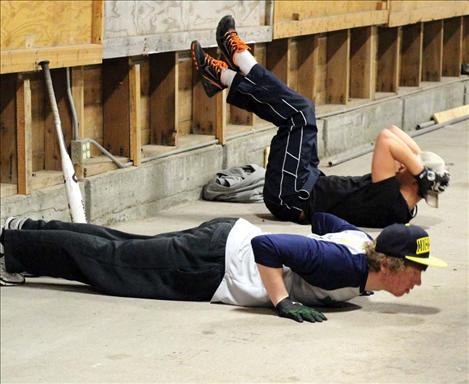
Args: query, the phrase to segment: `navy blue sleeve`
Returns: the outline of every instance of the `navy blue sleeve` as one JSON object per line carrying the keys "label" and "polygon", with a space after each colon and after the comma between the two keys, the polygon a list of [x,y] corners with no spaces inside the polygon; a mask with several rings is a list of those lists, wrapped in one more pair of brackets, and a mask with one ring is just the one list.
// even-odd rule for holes
{"label": "navy blue sleeve", "polygon": [[359,286],[361,279],[356,263],[362,263],[362,258],[351,255],[347,248],[343,245],[325,241],[320,241],[301,235],[273,234],[254,237],[251,241],[256,263],[273,268],[281,268],[284,264],[310,284],[326,289],[335,289],[347,286]]}
{"label": "navy blue sleeve", "polygon": [[358,228],[344,220],[332,214],[321,212],[317,212],[312,215],[311,220],[311,228],[312,232],[319,235],[323,235],[329,233],[334,233],[341,232],[347,230],[359,230]]}

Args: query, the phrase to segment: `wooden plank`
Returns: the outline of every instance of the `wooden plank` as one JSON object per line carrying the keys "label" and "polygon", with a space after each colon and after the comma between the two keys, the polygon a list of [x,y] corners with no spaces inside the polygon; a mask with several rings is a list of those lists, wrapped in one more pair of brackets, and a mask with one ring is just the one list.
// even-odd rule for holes
{"label": "wooden plank", "polygon": [[[84,112],[83,137],[91,138],[103,145],[103,107],[102,66],[98,65],[84,67]],[[91,155],[95,156],[102,154],[95,146],[91,146]]]}
{"label": "wooden plank", "polygon": [[[67,98],[66,87],[66,73],[65,69],[57,69],[51,70],[51,74],[55,96],[59,112],[61,127],[66,147],[69,147],[72,136],[72,124],[70,111]],[[45,110],[44,151],[45,155],[44,164],[46,170],[62,170],[60,150],[52,111],[48,95],[46,92],[45,99],[46,106]]]}
{"label": "wooden plank", "polygon": [[4,198],[17,194],[17,186],[16,184],[0,183],[0,195],[3,199]]}
{"label": "wooden plank", "polygon": [[92,13],[91,18],[92,16],[91,35],[91,43],[96,44],[102,44],[104,27],[104,0],[92,0]]}
{"label": "wooden plank", "polygon": [[[194,68],[193,69],[193,80],[194,80],[192,101],[193,99],[192,110],[192,115],[193,117],[191,134],[216,135],[217,113],[217,97],[212,97],[210,98],[206,95],[199,77]],[[206,49],[205,51],[212,56],[216,56],[216,49]]]}
{"label": "wooden plank", "polygon": [[315,105],[321,105],[326,103],[327,76],[327,34],[317,34],[318,52],[318,58],[317,67],[315,68],[315,72],[314,81],[316,90],[315,101]]}
{"label": "wooden plank", "polygon": [[17,137],[18,171],[18,194],[31,194],[32,163],[32,147],[31,143],[32,135],[31,102],[31,96],[30,79],[19,77],[16,95],[16,115]]}
{"label": "wooden plank", "polygon": [[45,188],[51,186],[63,184],[63,175],[62,171],[54,170],[40,170],[33,173],[31,179],[31,189],[32,191]]}
{"label": "wooden plank", "polygon": [[350,66],[350,96],[354,98],[359,98],[374,99],[375,87],[375,73],[376,37],[376,27],[364,27],[351,30]]}
{"label": "wooden plank", "polygon": [[421,22],[416,24],[403,26],[402,29],[401,59],[400,78],[400,86],[420,86],[422,67],[423,30]]}
{"label": "wooden plank", "polygon": [[0,183],[17,183],[17,147],[16,126],[17,122],[15,102],[16,94],[17,90],[16,75],[10,74],[1,77],[0,108]]}
{"label": "wooden plank", "polygon": [[[78,166],[78,171],[82,173],[84,178],[100,174],[117,169],[118,169],[117,165],[110,159],[106,156],[100,155],[87,160],[82,164]],[[117,156],[116,158],[122,163],[125,164],[130,160],[125,157],[121,157]]]}
{"label": "wooden plank", "polygon": [[443,47],[443,20],[436,21],[430,22],[424,24],[423,54],[422,81],[440,81],[442,73]]}
{"label": "wooden plank", "polygon": [[60,47],[53,47],[33,49],[1,50],[0,55],[0,74],[31,71],[37,71],[39,62],[45,60],[50,60],[49,68],[56,68],[69,67],[85,65],[98,64],[102,62],[102,46],[97,44],[84,44],[84,45]]}
{"label": "wooden plank", "polygon": [[444,20],[443,45],[443,68],[442,70],[443,76],[454,76],[456,77],[460,75],[462,60],[462,43],[463,39],[462,28],[462,17],[458,17]]}
{"label": "wooden plank", "polygon": [[438,112],[433,114],[432,118],[437,124],[444,123],[453,119],[460,118],[458,117],[468,116],[469,118],[469,104],[468,104],[466,105],[465,105],[454,108],[444,111]]}
{"label": "wooden plank", "polygon": [[424,21],[429,21],[450,18],[469,14],[469,2],[456,0],[454,1],[447,0],[439,1],[423,1],[419,0],[415,1],[403,0],[391,0],[388,25],[390,27],[401,26]]}
{"label": "wooden plank", "polygon": [[84,89],[84,70],[83,66],[76,67],[70,68],[71,86],[71,91],[77,116],[78,124],[78,134],[80,138],[84,138],[86,130],[85,129],[85,112]]}
{"label": "wooden plank", "polygon": [[316,74],[319,58],[319,48],[318,37],[314,35],[308,35],[297,38],[298,55],[297,59],[298,81],[298,92],[302,95],[314,101],[316,98],[317,87]]}
{"label": "wooden plank", "polygon": [[288,62],[289,58],[288,53],[288,39],[278,39],[280,40],[275,40],[267,44],[266,63],[269,70],[276,75],[276,77],[288,85]]}
{"label": "wooden plank", "polygon": [[178,101],[179,64],[177,52],[170,52],[150,56],[150,92],[151,96],[150,109],[151,143],[162,145],[176,145],[179,119],[179,108]]}
{"label": "wooden plank", "polygon": [[139,166],[141,163],[141,105],[140,70],[140,64],[135,64],[130,66],[129,71],[129,85],[130,119],[130,158],[133,162],[134,166]]}
{"label": "wooden plank", "polygon": [[[275,39],[334,31],[352,28],[356,28],[365,26],[385,24],[388,20],[388,12],[385,10],[376,10],[372,11],[368,11],[349,13],[334,15],[308,18],[296,20],[275,22],[273,26],[273,38]],[[309,2],[312,7],[314,2]],[[335,2],[338,3],[347,3],[345,2]],[[291,2],[284,2],[287,4]]]}
{"label": "wooden plank", "polygon": [[330,104],[347,104],[349,96],[349,77],[350,73],[349,69],[350,63],[350,29],[327,33],[327,78],[326,101]]}
{"label": "wooden plank", "polygon": [[401,35],[401,30],[399,26],[394,28],[379,28],[378,35],[378,51],[377,55],[378,59],[377,70],[377,92],[397,92],[399,84],[400,72],[400,57]]}
{"label": "wooden plank", "polygon": [[129,91],[129,69],[128,58],[118,59],[107,60],[103,62],[102,81],[103,85],[103,139],[104,147],[114,155],[130,157],[130,134],[129,129],[130,115],[129,104],[130,106]]}

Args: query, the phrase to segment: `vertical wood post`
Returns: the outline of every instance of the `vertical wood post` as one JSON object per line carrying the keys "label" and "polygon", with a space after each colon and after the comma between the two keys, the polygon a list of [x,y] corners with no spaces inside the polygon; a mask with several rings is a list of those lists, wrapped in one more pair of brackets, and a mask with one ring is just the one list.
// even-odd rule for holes
{"label": "vertical wood post", "polygon": [[30,80],[27,78],[22,78],[21,75],[18,79],[18,83],[16,95],[16,115],[17,137],[18,176],[18,194],[31,194],[32,163],[32,149],[31,140],[32,136],[31,97],[31,93]]}
{"label": "vertical wood post", "polygon": [[423,58],[422,81],[440,81],[442,73],[443,49],[443,20],[429,22],[424,24],[423,54]]}
{"label": "vertical wood post", "polygon": [[401,61],[400,84],[402,86],[420,86],[420,82],[422,77],[422,68],[423,30],[422,23],[420,22],[415,24],[402,27],[403,33],[401,51]]}
{"label": "vertical wood post", "polygon": [[82,65],[77,67],[73,67],[70,69],[71,73],[71,89],[78,120],[78,133],[81,139],[85,137],[85,124],[84,91],[84,69]]}
{"label": "vertical wood post", "polygon": [[130,117],[130,160],[133,161],[134,166],[139,166],[141,163],[141,99],[140,68],[140,64],[131,64],[129,70],[129,85]]}
{"label": "vertical wood post", "polygon": [[277,78],[284,82],[286,84],[288,84],[288,75],[289,65],[288,61],[289,57],[288,52],[289,39],[277,39],[279,40],[274,40],[267,45],[267,54],[266,61],[267,67],[271,72],[275,74]]}
{"label": "vertical wood post", "polygon": [[316,97],[317,88],[316,79],[316,73],[318,65],[319,53],[317,36],[313,35],[298,37],[297,45],[298,57],[297,61],[298,73],[298,92],[302,95],[314,101]]}

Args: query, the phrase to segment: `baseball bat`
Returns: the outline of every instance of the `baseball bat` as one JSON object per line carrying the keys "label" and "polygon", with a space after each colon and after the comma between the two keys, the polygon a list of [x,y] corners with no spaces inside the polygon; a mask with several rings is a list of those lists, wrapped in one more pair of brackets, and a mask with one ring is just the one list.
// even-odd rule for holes
{"label": "baseball bat", "polygon": [[87,223],[84,207],[84,204],[78,182],[72,162],[66,149],[61,124],[60,117],[54,92],[49,66],[49,61],[41,61],[39,64],[42,69],[54,119],[54,123],[59,144],[64,181],[72,222],[77,223]]}

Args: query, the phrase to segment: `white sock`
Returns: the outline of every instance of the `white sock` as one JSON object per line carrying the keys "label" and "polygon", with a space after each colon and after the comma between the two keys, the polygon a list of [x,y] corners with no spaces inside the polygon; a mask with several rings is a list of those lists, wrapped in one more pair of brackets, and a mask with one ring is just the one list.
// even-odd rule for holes
{"label": "white sock", "polygon": [[238,66],[243,74],[246,75],[249,73],[253,66],[257,64],[257,62],[253,55],[246,49],[245,51],[238,53],[234,54],[233,59],[234,63]]}
{"label": "white sock", "polygon": [[236,72],[228,68],[223,70],[222,71],[220,78],[222,84],[228,87],[230,87],[236,74]]}

